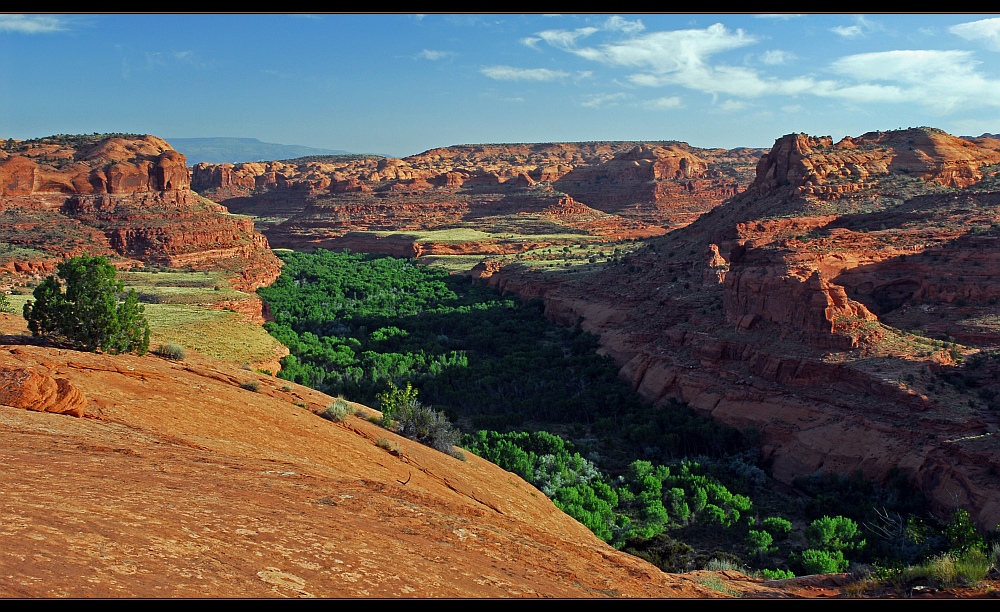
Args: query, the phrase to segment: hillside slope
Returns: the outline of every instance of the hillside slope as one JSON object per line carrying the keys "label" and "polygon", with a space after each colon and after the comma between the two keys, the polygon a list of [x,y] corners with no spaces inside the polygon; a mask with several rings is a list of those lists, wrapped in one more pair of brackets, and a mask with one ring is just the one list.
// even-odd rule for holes
{"label": "hillside slope", "polygon": [[[699,583],[697,575],[669,576],[643,561],[609,548],[524,481],[470,454],[465,462],[399,437],[354,415],[338,425],[315,415],[333,400],[312,390],[195,355],[180,363],[154,357],[108,356],[24,345],[19,318],[0,314],[7,335],[0,350],[0,464],[4,465],[0,499],[0,597],[242,597],[277,596],[372,597],[428,596],[471,597],[718,596],[722,593]],[[733,573],[734,590],[778,594],[776,589]],[[250,381],[259,383],[257,393],[239,386]]]}

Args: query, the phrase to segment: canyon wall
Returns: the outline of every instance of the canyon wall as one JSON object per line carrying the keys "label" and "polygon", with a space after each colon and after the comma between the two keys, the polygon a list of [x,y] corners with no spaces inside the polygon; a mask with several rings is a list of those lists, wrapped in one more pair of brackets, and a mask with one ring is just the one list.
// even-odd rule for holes
{"label": "canyon wall", "polygon": [[835,143],[829,138],[793,134],[778,139],[771,151],[761,157],[753,184],[689,225],[650,241],[646,248],[585,278],[555,278],[517,267],[481,266],[476,274],[498,289],[545,300],[547,316],[564,324],[578,324],[601,337],[601,350],[619,362],[622,376],[650,401],[680,400],[726,424],[760,431],[765,455],[777,479],[792,485],[796,478],[826,470],[884,480],[899,471],[926,494],[936,512],[945,517],[957,507],[968,508],[982,528],[993,528],[1000,519],[1000,448],[995,441],[1000,431],[1000,319],[998,312],[1000,263],[995,248],[1000,242],[1000,140],[962,140],[928,127],[893,132],[875,132]]}
{"label": "canyon wall", "polygon": [[[434,149],[402,159],[361,156],[338,156],[243,164],[198,164],[193,168],[192,185],[197,192],[227,205],[233,211],[254,216],[273,245],[286,247],[347,246],[346,233],[365,231],[430,231],[460,227],[481,227],[494,234],[577,234],[614,240],[649,237],[688,223],[749,184],[761,150],[699,149],[679,142],[591,142],[575,143],[464,145]],[[490,254],[509,250],[480,242],[466,241],[465,247],[451,245],[451,250],[469,253]]]}
{"label": "canyon wall", "polygon": [[59,136],[15,143],[0,151],[0,255],[11,274],[33,266],[44,272],[51,270],[55,260],[84,253],[109,256],[121,267],[140,263],[201,270],[220,269],[230,272],[234,288],[250,291],[273,281],[279,273],[280,262],[274,257],[264,236],[254,232],[253,220],[230,214],[225,207],[203,198],[190,189],[190,174],[183,156],[157,137],[128,135],[106,137],[96,136]]}

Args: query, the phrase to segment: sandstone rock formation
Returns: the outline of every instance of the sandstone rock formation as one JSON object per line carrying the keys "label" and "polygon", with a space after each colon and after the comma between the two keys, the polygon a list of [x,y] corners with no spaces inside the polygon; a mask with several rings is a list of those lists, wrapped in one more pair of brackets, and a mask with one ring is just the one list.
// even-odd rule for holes
{"label": "sandstone rock formation", "polygon": [[139,262],[197,269],[226,269],[232,274],[234,287],[249,290],[272,282],[279,272],[279,262],[270,252],[266,239],[254,232],[252,219],[230,215],[225,208],[201,197],[190,189],[190,175],[183,155],[171,149],[165,141],[152,136],[59,136],[17,143],[0,151],[0,257],[15,274],[18,266],[50,270],[57,259],[82,253],[111,256],[122,266]]}
{"label": "sandstone rock formation", "polygon": [[1000,485],[993,476],[1000,465],[1000,453],[993,438],[999,433],[1000,320],[997,316],[1000,231],[1000,140],[960,140],[935,129],[917,128],[895,132],[878,132],[839,141],[802,135],[783,136],[760,160],[753,185],[689,225],[649,242],[648,247],[586,278],[558,279],[512,267],[483,266],[478,275],[502,290],[544,299],[549,317],[599,334],[603,350],[621,365],[621,374],[652,402],[676,398],[730,425],[759,429],[776,478],[787,483],[817,471],[860,472],[879,480],[897,469],[925,492],[935,509],[944,516],[959,506],[969,509],[984,529],[1000,522]]}
{"label": "sandstone rock formation", "polygon": [[[734,151],[699,149],[680,143],[591,142],[577,143],[465,145],[435,149],[403,159],[345,156],[231,165],[198,164],[193,171],[192,188],[237,212],[254,216],[273,245],[280,247],[357,247],[360,232],[401,232],[473,227],[497,234],[496,240],[480,241],[457,240],[435,246],[412,244],[416,255],[446,252],[488,254],[517,252],[532,247],[500,245],[502,234],[576,234],[614,240],[647,237],[664,233],[664,227],[682,226],[748,185],[761,150],[741,149]],[[367,237],[366,249],[400,255],[399,246]]]}

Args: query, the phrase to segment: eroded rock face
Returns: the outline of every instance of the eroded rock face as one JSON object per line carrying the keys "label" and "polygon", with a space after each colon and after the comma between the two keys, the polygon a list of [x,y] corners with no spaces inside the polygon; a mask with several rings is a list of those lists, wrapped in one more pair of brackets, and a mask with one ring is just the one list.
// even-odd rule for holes
{"label": "eroded rock face", "polygon": [[[734,151],[699,149],[680,143],[593,142],[532,144],[466,145],[435,149],[403,159],[349,156],[244,164],[199,164],[193,169],[193,189],[227,205],[231,210],[261,218],[261,228],[273,245],[300,248],[307,246],[349,247],[347,233],[359,231],[434,230],[490,216],[542,215],[538,222],[564,227],[553,231],[580,231],[613,239],[645,237],[662,233],[664,227],[682,226],[748,185],[761,150],[742,149]],[[494,244],[471,243],[448,247],[456,252],[491,254],[505,251]]]}
{"label": "eroded rock face", "polygon": [[26,369],[14,366],[0,366],[0,404],[32,411],[54,413],[82,417],[85,412],[87,401],[83,393],[64,378],[55,378]]}
{"label": "eroded rock face", "polygon": [[779,138],[770,152],[761,158],[753,185],[689,225],[649,242],[649,246],[590,278],[553,280],[542,275],[508,268],[479,270],[486,283],[526,298],[542,297],[548,317],[600,335],[602,351],[620,363],[622,376],[653,403],[677,399],[725,423],[759,430],[776,478],[786,483],[818,471],[861,472],[877,480],[897,469],[924,492],[941,516],[950,515],[956,505],[968,508],[983,529],[1000,522],[1000,484],[993,475],[1000,465],[998,406],[1000,359],[991,356],[1000,342],[997,306],[1000,301],[1000,177],[995,168],[1000,141],[984,138],[964,141],[930,128],[868,134],[834,143],[828,138],[792,135]]}
{"label": "eroded rock face", "polygon": [[[55,259],[80,254],[117,256],[125,266],[130,261],[200,269],[224,269],[232,272],[236,288],[248,290],[271,283],[278,275],[280,263],[272,254],[265,238],[255,233],[251,219],[230,216],[225,208],[201,197],[190,189],[190,175],[183,155],[171,149],[168,143],[154,136],[108,138],[80,136],[47,138],[16,145],[12,150],[4,151],[0,166],[0,241],[12,245],[33,248]],[[38,234],[42,226],[50,235]]]}
{"label": "eroded rock face", "polygon": [[875,177],[902,175],[953,187],[969,187],[982,179],[981,166],[1000,162],[1000,152],[931,128],[914,128],[890,132],[871,132],[856,138],[847,137],[833,145],[831,137],[811,137],[804,134],[787,135],[777,140],[771,151],[760,159],[753,187],[764,192],[782,186],[793,186],[806,194],[830,197],[863,189]]}

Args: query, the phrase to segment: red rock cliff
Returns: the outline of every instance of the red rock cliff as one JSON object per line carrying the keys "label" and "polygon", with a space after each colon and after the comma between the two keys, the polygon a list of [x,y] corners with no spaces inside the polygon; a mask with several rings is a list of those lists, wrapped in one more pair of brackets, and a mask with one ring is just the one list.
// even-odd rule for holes
{"label": "red rock cliff", "polygon": [[[265,237],[255,233],[251,219],[230,215],[225,208],[198,195],[190,189],[190,175],[183,155],[173,150],[164,140],[151,136],[59,136],[18,143],[0,153],[0,215],[4,222],[0,240],[14,246],[27,247],[56,258],[81,253],[112,255],[143,262],[198,269],[225,269],[232,273],[235,287],[248,290],[270,283],[279,273],[279,262],[270,251]],[[48,233],[38,233],[40,226]]]}

